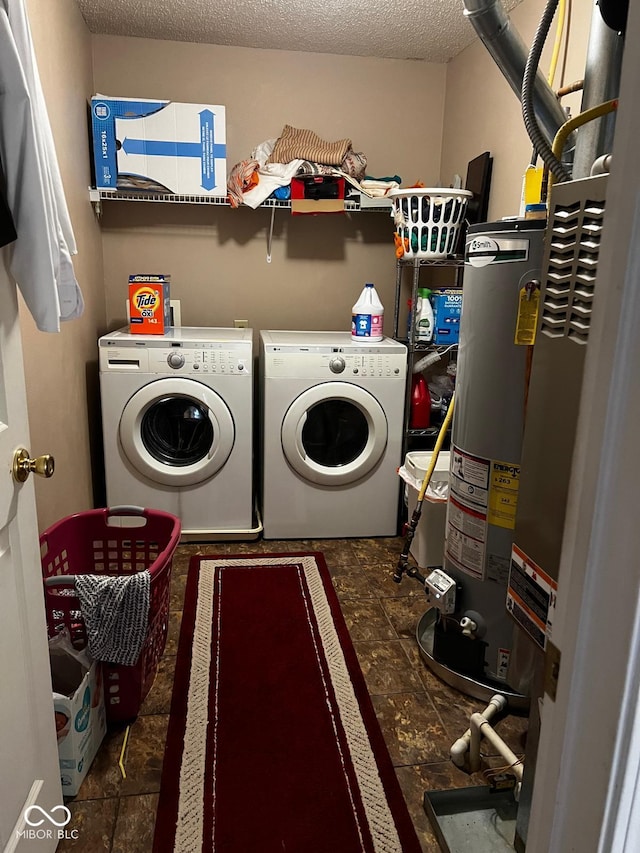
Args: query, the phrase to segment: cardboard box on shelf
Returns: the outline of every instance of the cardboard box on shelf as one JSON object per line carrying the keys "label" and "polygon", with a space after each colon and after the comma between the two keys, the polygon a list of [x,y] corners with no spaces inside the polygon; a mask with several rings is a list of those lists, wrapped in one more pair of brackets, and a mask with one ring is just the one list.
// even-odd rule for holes
{"label": "cardboard box on shelf", "polygon": [[134,190],[147,193],[225,197],[227,192],[225,106],[194,104],[96,95],[91,100],[91,121],[95,186],[99,189],[114,190]]}
{"label": "cardboard box on shelf", "polygon": [[438,345],[455,344],[459,343],[459,330],[463,296],[462,289],[452,289],[432,290],[431,299],[434,316],[434,328],[433,343]]}
{"label": "cardboard box on shelf", "polygon": [[88,669],[78,660],[68,654],[50,653],[52,675],[53,699],[62,789],[63,796],[76,796],[106,732],[106,722],[101,665],[93,661]]}
{"label": "cardboard box on shelf", "polygon": [[129,312],[130,332],[134,334],[164,334],[171,326],[170,295],[170,275],[152,274],[138,274],[129,276]]}
{"label": "cardboard box on shelf", "polygon": [[345,182],[343,177],[316,175],[310,175],[301,177],[294,177],[291,181],[291,207],[292,215],[310,214],[343,213],[345,208]]}

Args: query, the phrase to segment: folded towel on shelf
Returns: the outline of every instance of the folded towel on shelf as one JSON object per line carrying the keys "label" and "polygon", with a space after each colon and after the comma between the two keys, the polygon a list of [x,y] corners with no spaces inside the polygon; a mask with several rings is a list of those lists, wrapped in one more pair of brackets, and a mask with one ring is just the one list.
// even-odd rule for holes
{"label": "folded towel on shelf", "polygon": [[318,163],[337,166],[341,165],[347,153],[352,147],[351,140],[343,139],[333,142],[327,142],[310,130],[300,129],[285,125],[281,134],[277,140],[267,163],[288,163],[294,160],[307,160]]}
{"label": "folded towel on shelf", "polygon": [[131,666],[137,662],[145,640],[148,624],[150,601],[150,573],[146,570],[127,576],[76,575],[75,586],[86,628],[89,654],[96,660],[116,664]]}
{"label": "folded towel on shelf", "polygon": [[307,160],[304,160],[298,171],[298,175],[303,174],[338,175],[352,179],[359,186],[359,180],[365,176],[367,159],[363,152],[354,152],[353,149],[349,149],[339,167],[332,166]]}
{"label": "folded towel on shelf", "polygon": [[360,182],[361,190],[370,197],[375,198],[385,197],[393,189],[399,189],[399,183],[393,180],[365,179]]}
{"label": "folded towel on shelf", "polygon": [[321,164],[306,160],[301,162],[295,176],[310,175],[335,175],[339,174],[338,169],[332,166]]}

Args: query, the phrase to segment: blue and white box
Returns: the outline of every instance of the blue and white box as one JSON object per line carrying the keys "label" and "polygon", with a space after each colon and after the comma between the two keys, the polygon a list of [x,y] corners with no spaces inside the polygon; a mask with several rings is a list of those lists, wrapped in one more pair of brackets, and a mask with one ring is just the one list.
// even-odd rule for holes
{"label": "blue and white box", "polygon": [[457,344],[459,340],[460,319],[462,307],[462,289],[444,289],[432,291],[431,298],[434,316],[434,329],[433,342],[440,345]]}
{"label": "blue and white box", "polygon": [[168,101],[109,97],[97,95],[91,99],[92,138],[96,188],[108,190],[128,190],[192,196],[227,196],[226,152],[226,122],[224,106],[172,102]]}

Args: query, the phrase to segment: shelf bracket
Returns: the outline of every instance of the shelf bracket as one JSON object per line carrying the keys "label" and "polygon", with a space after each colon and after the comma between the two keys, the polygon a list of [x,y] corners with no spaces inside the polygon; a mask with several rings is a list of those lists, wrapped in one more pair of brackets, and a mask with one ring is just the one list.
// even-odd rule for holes
{"label": "shelf bracket", "polygon": [[101,220],[102,216],[102,204],[99,190],[89,187],[89,195],[90,201],[94,209],[94,212],[98,220]]}
{"label": "shelf bracket", "polygon": [[274,224],[275,214],[275,205],[271,209],[270,225],[267,234],[267,251],[266,260],[269,265],[272,260],[272,244]]}

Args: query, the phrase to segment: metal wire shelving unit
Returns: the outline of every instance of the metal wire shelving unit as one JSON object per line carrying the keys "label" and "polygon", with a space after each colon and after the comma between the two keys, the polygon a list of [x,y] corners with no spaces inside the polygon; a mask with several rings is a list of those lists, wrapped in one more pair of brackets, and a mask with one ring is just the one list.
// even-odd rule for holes
{"label": "metal wire shelving unit", "polygon": [[416,356],[421,353],[436,352],[443,355],[453,349],[457,349],[457,344],[439,345],[414,341],[413,323],[407,337],[400,334],[400,319],[403,294],[403,274],[406,269],[411,269],[411,279],[410,294],[412,305],[416,306],[416,300],[420,279],[421,270],[425,268],[453,268],[455,277],[454,288],[461,288],[464,259],[461,255],[442,258],[399,258],[396,263],[396,281],[394,315],[394,338],[408,345],[408,368],[404,421],[405,425],[402,452],[403,459],[410,446],[410,439],[434,439],[439,431],[439,427],[429,427],[425,429],[410,429],[411,391],[411,382],[413,362]]}
{"label": "metal wire shelving unit", "polygon": [[[97,215],[101,215],[103,202],[108,201],[144,202],[216,206],[231,207],[225,196],[208,196],[165,194],[132,190],[120,190],[114,191],[101,189],[89,188],[89,197]],[[387,205],[373,206],[369,204],[362,206],[358,200],[345,200],[345,212],[385,212],[390,213],[391,208]],[[268,198],[257,209],[272,208],[290,209],[291,205],[290,200],[281,200]]]}

